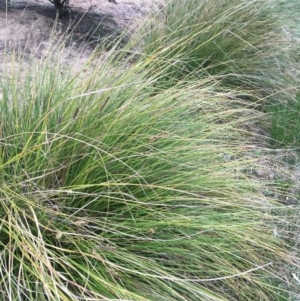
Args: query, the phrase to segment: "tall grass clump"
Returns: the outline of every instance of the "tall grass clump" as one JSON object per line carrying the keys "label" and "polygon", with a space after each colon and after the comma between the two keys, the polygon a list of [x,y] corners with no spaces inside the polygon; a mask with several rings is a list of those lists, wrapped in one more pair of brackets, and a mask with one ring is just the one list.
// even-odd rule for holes
{"label": "tall grass clump", "polygon": [[[288,75],[286,71],[291,64],[290,60],[290,46],[278,20],[278,9],[275,1],[254,0],[248,1],[243,0],[205,1],[172,0],[167,2],[163,9],[153,17],[145,28],[143,39],[143,48],[150,57],[157,56],[165,72],[165,84],[170,85],[175,80],[189,74],[202,78],[211,76],[222,78],[222,84],[233,89],[237,87],[249,90],[265,97],[270,95],[277,96],[280,90],[283,96],[282,90],[288,91],[293,82],[293,77]],[[163,63],[167,60],[168,67]]]}
{"label": "tall grass clump", "polygon": [[149,74],[149,59],[136,61],[127,56],[115,64],[114,49],[101,63],[93,56],[80,72],[73,72],[65,63],[65,49],[53,48],[42,61],[32,60],[26,63],[16,55],[7,66],[6,76],[1,79],[0,127],[0,256],[1,266],[0,288],[3,300],[215,300],[284,300],[289,291],[279,285],[290,275],[284,267],[292,263],[288,245],[273,233],[277,221],[273,218],[272,210],[282,208],[280,204],[265,195],[270,183],[255,178],[255,170],[261,169],[262,152],[255,144],[257,137],[248,130],[261,118],[261,114],[251,109],[233,93],[221,89],[217,79],[208,77],[195,81],[183,78],[171,87],[160,90],[156,89],[164,76],[159,59],[152,58],[152,73]]}

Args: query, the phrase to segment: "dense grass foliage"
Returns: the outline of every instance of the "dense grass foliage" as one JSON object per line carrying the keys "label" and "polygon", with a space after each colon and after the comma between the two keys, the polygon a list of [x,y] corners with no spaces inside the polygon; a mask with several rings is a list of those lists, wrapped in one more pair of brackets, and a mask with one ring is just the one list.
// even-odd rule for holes
{"label": "dense grass foliage", "polygon": [[[222,83],[229,87],[250,90],[252,94],[256,92],[264,96],[278,93],[282,88],[286,89],[288,75],[285,69],[290,63],[287,51],[290,46],[278,20],[278,8],[274,1],[256,0],[247,1],[241,0],[225,0],[221,3],[217,1],[188,1],[174,0],[169,2],[162,11],[148,23],[145,36],[145,51],[151,55],[158,55],[163,62],[167,59],[171,59],[172,63],[167,66],[162,63],[162,67],[166,73],[166,78],[178,78],[191,73],[195,76],[195,70],[198,77],[222,77]],[[293,81],[291,76],[288,80]]]}
{"label": "dense grass foliage", "polygon": [[[272,19],[267,27],[267,12],[262,1],[226,1],[218,9],[219,1],[200,2],[199,8],[210,16],[205,24],[199,18],[199,12],[185,0],[186,10],[179,1],[175,0],[166,7],[168,22],[177,25],[169,31],[149,32],[156,39],[144,40],[145,53],[131,53],[135,41],[124,50],[111,49],[99,62],[97,51],[80,71],[75,72],[65,63],[64,50],[53,46],[43,61],[31,60],[27,63],[20,57],[14,56],[1,80],[0,119],[0,255],[1,265],[0,290],[4,300],[138,300],[210,301],[237,300],[288,300],[297,294],[297,285],[294,281],[298,265],[294,238],[298,229],[296,222],[288,221],[287,206],[280,201],[286,196],[275,184],[275,178],[263,173],[267,168],[273,173],[272,164],[277,157],[266,149],[265,139],[257,133],[267,119],[248,99],[261,102],[277,89],[276,82],[283,83],[282,73],[276,75],[271,72],[276,55],[270,56],[270,49],[279,47],[270,37],[274,36]],[[226,33],[216,30],[228,26]],[[205,3],[216,10],[207,10]],[[197,37],[197,43],[187,44]],[[174,23],[176,18],[183,28]],[[225,15],[221,20],[221,7]],[[239,31],[242,24],[246,32]],[[217,54],[215,49],[224,49]]]}
{"label": "dense grass foliage", "polygon": [[297,98],[292,101],[280,104],[272,105],[268,106],[268,111],[271,117],[270,135],[272,139],[270,140],[273,147],[281,147],[290,148],[293,150],[299,150],[300,142],[299,121],[300,123],[300,107],[299,94]]}
{"label": "dense grass foliage", "polygon": [[299,79],[300,39],[300,29],[298,19],[299,21],[300,9],[299,2],[294,0],[287,1],[285,0],[278,0],[277,3],[278,16],[282,29],[288,37],[288,44],[290,48],[290,54],[289,58],[292,65],[290,68],[290,74],[294,79],[294,85],[286,85],[285,89],[289,92],[290,97],[287,101],[279,103],[274,103],[267,107],[267,110],[271,117],[270,135],[273,148],[274,147],[282,147],[286,149],[292,149],[292,151],[298,150],[300,141],[299,137],[300,119],[300,108]]}

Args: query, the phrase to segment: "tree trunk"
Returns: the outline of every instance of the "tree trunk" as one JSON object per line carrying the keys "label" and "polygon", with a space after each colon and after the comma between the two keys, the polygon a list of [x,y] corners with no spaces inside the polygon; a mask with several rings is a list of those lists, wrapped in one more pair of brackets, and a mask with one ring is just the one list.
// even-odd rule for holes
{"label": "tree trunk", "polygon": [[56,13],[58,16],[58,18],[61,18],[63,11],[63,9],[64,1],[60,0],[54,0],[55,9]]}

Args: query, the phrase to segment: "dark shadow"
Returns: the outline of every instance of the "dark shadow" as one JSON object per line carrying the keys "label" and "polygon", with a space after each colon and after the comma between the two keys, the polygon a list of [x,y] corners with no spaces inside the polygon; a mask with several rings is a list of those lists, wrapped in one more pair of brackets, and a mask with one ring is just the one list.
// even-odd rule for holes
{"label": "dark shadow", "polygon": [[[62,14],[58,22],[59,28],[62,34],[66,34],[68,43],[84,44],[89,47],[95,48],[95,47],[103,44],[106,47],[110,47],[114,42],[118,40],[118,43],[122,45],[128,42],[128,36],[124,34],[113,19],[112,15],[91,12],[78,9],[74,9],[70,7],[64,7]],[[55,22],[56,16],[54,5],[46,3],[42,5],[33,4],[26,2],[18,2],[9,6],[8,12],[10,8],[20,10],[33,11],[38,14],[54,20]],[[0,9],[5,8],[5,4],[0,4]],[[19,23],[26,22],[21,20],[20,18]]]}

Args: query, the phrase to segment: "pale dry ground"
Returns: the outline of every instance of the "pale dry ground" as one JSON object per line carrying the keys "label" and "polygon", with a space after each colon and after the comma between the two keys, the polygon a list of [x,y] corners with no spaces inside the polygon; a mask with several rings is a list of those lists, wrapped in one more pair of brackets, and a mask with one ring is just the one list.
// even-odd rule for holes
{"label": "pale dry ground", "polygon": [[[21,49],[23,53],[29,53],[36,52],[37,58],[42,58],[49,45],[49,38],[56,34],[53,28],[55,21],[55,17],[54,6],[47,0],[11,0],[9,7],[4,4],[5,0],[0,0],[0,72],[3,72],[4,64],[4,55],[5,50],[9,53],[13,46]],[[59,31],[74,15],[79,14],[86,16],[81,29],[84,34],[89,31],[92,26],[103,25],[104,31],[106,27],[108,33],[114,30],[122,30],[142,21],[146,15],[159,8],[159,7],[165,0],[116,0],[117,4],[104,0],[69,0],[70,7],[68,16],[64,16],[62,21],[59,21],[55,28]],[[84,51],[81,50],[77,53],[76,47],[68,54],[73,66],[81,66],[91,53],[92,49],[88,49]]]}
{"label": "pale dry ground", "polygon": [[[112,3],[107,0],[70,0],[70,6],[80,8],[84,10],[88,10],[91,12],[101,14],[106,14],[112,16],[113,19],[119,26],[123,28],[131,24],[140,18],[150,13],[153,9],[157,9],[162,0],[116,0],[117,4]],[[46,1],[44,0],[37,0],[40,1]]]}

